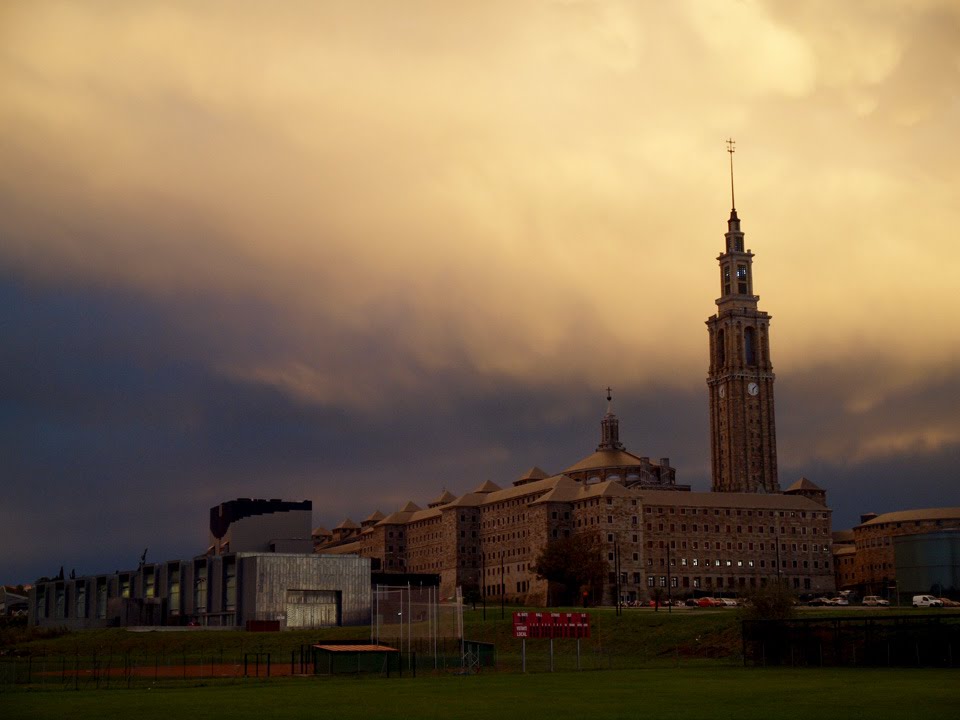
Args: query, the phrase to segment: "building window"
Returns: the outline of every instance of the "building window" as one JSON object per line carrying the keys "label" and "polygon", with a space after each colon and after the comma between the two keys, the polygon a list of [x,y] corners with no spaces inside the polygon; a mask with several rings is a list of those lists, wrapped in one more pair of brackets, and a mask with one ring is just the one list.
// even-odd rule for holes
{"label": "building window", "polygon": [[155,568],[151,567],[144,568],[144,598],[152,598],[156,596],[156,587]]}
{"label": "building window", "polygon": [[76,595],[76,617],[81,618],[85,618],[87,614],[86,581],[80,581],[75,585]]}
{"label": "building window", "polygon": [[746,264],[738,264],[737,269],[738,294],[744,295],[748,293],[748,270]]}
{"label": "building window", "polygon": [[67,605],[64,585],[58,583],[55,588],[55,617],[58,619],[64,619],[67,615]]}
{"label": "building window", "polygon": [[196,612],[205,612],[207,608],[207,568],[205,564],[199,564],[195,570],[195,576],[194,603]]}
{"label": "building window", "polygon": [[99,619],[106,619],[107,601],[107,583],[106,578],[98,578],[96,582],[96,617]]}
{"label": "building window", "polygon": [[744,331],[744,339],[745,363],[750,366],[756,365],[756,351],[755,330],[751,327],[747,327]]}
{"label": "building window", "polygon": [[225,577],[224,588],[224,609],[228,611],[232,611],[236,609],[237,597],[236,574],[236,565],[235,558],[230,558],[224,562],[224,573]]}

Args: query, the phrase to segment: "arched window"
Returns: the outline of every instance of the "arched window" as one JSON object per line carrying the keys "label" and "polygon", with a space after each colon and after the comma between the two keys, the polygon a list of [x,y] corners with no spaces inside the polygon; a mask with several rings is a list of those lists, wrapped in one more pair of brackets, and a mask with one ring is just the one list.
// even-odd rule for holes
{"label": "arched window", "polygon": [[746,365],[756,365],[756,346],[755,331],[753,327],[747,327],[744,332],[744,339],[745,361]]}
{"label": "arched window", "polygon": [[721,328],[717,334],[717,347],[716,354],[718,365],[721,367],[725,365],[725,331]]}

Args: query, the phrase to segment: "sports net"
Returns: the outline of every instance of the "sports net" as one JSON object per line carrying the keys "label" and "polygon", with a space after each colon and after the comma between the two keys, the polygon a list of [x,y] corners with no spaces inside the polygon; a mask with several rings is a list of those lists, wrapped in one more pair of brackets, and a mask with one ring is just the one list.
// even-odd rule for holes
{"label": "sports net", "polygon": [[428,669],[462,668],[463,663],[463,601],[461,589],[457,588],[454,596],[442,598],[437,587],[376,585],[374,589],[371,626],[371,642],[398,648],[404,655],[404,662],[412,668],[415,654],[418,667]]}

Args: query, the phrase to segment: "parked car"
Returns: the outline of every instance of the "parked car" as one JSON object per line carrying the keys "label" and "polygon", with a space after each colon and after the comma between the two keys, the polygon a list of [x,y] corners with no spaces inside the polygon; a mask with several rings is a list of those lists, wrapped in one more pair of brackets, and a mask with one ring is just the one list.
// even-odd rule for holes
{"label": "parked car", "polygon": [[697,601],[699,607],[713,607],[717,605],[716,599],[709,597],[701,597]]}
{"label": "parked car", "polygon": [[925,607],[943,607],[943,603],[939,598],[929,595],[915,595],[912,600],[912,604],[914,608]]}
{"label": "parked car", "polygon": [[873,595],[869,595],[864,597],[862,601],[862,605],[869,606],[888,606],[890,605],[889,601],[885,599],[878,596]]}
{"label": "parked car", "polygon": [[697,600],[693,598],[689,598],[684,601],[685,605],[689,607],[699,607],[699,604]]}
{"label": "parked car", "polygon": [[829,598],[823,597],[819,597],[808,601],[807,604],[811,606],[822,606],[831,604]]}
{"label": "parked car", "polygon": [[960,602],[944,597],[939,598],[939,599],[944,607],[960,607]]}
{"label": "parked car", "polygon": [[836,597],[830,598],[826,603],[833,606],[845,606],[849,605],[849,601],[844,597]]}
{"label": "parked car", "polygon": [[720,598],[720,601],[723,607],[737,607],[738,603],[737,599],[731,598]]}

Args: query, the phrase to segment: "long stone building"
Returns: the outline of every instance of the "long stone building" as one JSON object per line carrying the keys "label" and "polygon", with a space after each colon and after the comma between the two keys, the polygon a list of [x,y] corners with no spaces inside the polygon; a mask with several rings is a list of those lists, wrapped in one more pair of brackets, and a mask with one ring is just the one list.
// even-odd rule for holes
{"label": "long stone building", "polygon": [[[929,587],[903,587],[902,577],[904,568],[898,566],[895,552],[898,540],[949,531],[960,532],[960,507],[944,507],[897,511],[878,515],[871,513],[862,515],[860,524],[850,530],[834,533],[834,550],[837,587],[854,591],[864,595],[871,594],[894,598],[897,591],[906,592],[931,592]],[[952,555],[945,563],[956,568],[960,559]],[[947,586],[941,590],[951,589],[955,594],[960,588]],[[959,572],[954,568],[953,577]]]}
{"label": "long stone building", "polygon": [[[532,570],[540,552],[551,542],[575,533],[596,533],[611,569],[602,601],[646,599],[659,589],[676,595],[735,594],[781,577],[799,592],[824,593],[834,589],[831,546],[831,516],[824,491],[804,477],[782,492],[777,475],[773,369],[770,358],[769,315],[758,309],[758,296],[753,294],[752,253],[745,245],[735,205],[727,224],[724,252],[719,256],[721,293],[716,314],[707,319],[710,361],[707,381],[711,424],[712,492],[695,492],[676,482],[676,472],[666,457],[655,461],[630,453],[619,440],[619,420],[612,410],[610,392],[596,451],[555,475],[533,467],[505,488],[489,481],[458,497],[446,491],[422,507],[411,501],[388,516],[376,511],[358,524],[347,519],[331,531],[318,527],[313,536],[318,553],[353,553],[370,558],[385,571],[439,574],[442,594],[452,594],[457,585],[476,588],[487,596],[532,604],[549,604],[552,590]],[[613,573],[615,553],[619,553],[619,578]]]}

